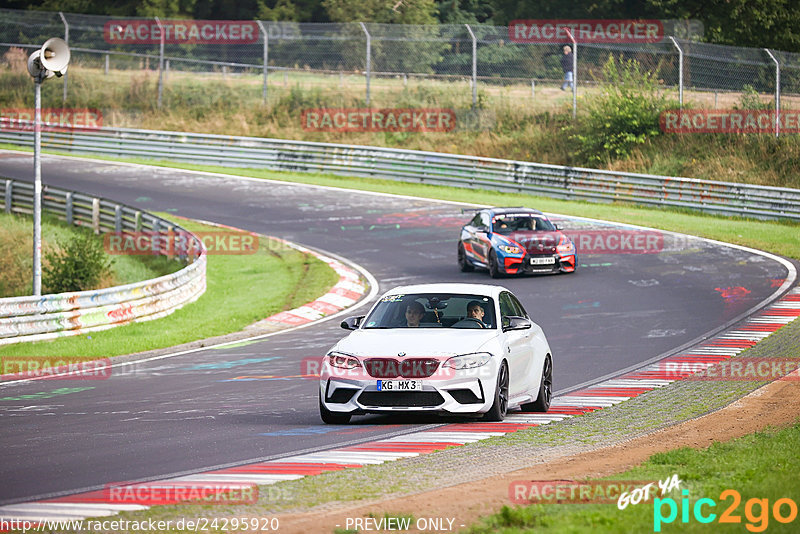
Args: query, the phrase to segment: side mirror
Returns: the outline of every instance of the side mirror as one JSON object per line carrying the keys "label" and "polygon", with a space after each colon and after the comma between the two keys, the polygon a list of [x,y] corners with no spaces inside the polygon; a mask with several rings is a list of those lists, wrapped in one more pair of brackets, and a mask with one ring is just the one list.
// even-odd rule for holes
{"label": "side mirror", "polygon": [[532,328],[532,322],[528,319],[523,317],[515,316],[507,316],[508,324],[503,325],[503,331],[517,330],[521,330],[528,329]]}
{"label": "side mirror", "polygon": [[359,327],[361,322],[365,316],[353,316],[355,317],[350,317],[341,322],[340,326],[344,329],[351,330],[355,330]]}
{"label": "side mirror", "polygon": [[561,230],[561,229],[557,224],[553,223],[553,225],[556,231],[557,230]]}

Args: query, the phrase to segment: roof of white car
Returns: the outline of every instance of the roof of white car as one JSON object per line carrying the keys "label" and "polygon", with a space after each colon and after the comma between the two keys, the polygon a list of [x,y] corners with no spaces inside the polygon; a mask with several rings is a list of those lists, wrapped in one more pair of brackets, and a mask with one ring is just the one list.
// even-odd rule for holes
{"label": "roof of white car", "polygon": [[395,287],[383,294],[400,294],[423,293],[444,293],[467,294],[493,296],[498,294],[502,291],[508,291],[507,288],[498,285],[482,284],[450,283],[433,283],[429,284],[424,284],[401,286]]}

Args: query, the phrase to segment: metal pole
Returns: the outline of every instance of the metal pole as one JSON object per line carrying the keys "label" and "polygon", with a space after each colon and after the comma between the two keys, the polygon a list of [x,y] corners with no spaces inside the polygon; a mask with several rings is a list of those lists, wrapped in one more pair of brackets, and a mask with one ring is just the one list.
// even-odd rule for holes
{"label": "metal pole", "polygon": [[567,34],[569,37],[573,45],[573,79],[572,83],[573,95],[573,103],[572,116],[574,120],[576,118],[577,106],[577,57],[578,53],[577,46],[577,42],[569,29],[566,29]]}
{"label": "metal pole", "polygon": [[468,31],[472,40],[472,105],[474,109],[477,104],[477,43],[476,38],[474,34],[469,25],[470,24],[465,24]]}
{"label": "metal pole", "polygon": [[[63,13],[64,12],[58,12],[65,27],[64,41],[69,45],[69,25]],[[63,76],[63,91],[62,102],[66,102],[67,97],[68,87],[67,79],[68,73],[64,71]]]}
{"label": "metal pole", "polygon": [[109,71],[109,54],[105,54],[104,59],[104,74],[107,75],[108,75]]}
{"label": "metal pole", "polygon": [[371,68],[371,37],[364,23],[360,21],[359,25],[360,24],[366,36],[366,105],[369,106],[370,104],[370,90]]}
{"label": "metal pole", "polygon": [[679,57],[679,108],[682,111],[683,101],[683,51],[674,38],[671,35],[669,38],[672,42],[675,47],[678,51]]}
{"label": "metal pole", "polygon": [[776,68],[776,83],[775,106],[775,136],[779,138],[780,130],[780,64],[776,58],[769,49],[765,48],[765,50],[775,64]]}
{"label": "metal pole", "polygon": [[33,211],[34,225],[33,248],[33,292],[34,296],[41,296],[41,252],[42,248],[41,239],[41,194],[42,188],[41,175],[41,83],[38,79],[35,83],[35,107],[34,130],[34,186]]}
{"label": "metal pole", "polygon": [[159,60],[159,73],[158,92],[157,107],[161,108],[162,104],[163,82],[164,53],[165,43],[165,35],[163,26],[158,17],[154,17],[155,20],[159,28],[160,37]]}
{"label": "metal pole", "polygon": [[268,80],[268,33],[262,21],[256,20],[257,23],[264,37],[263,50],[263,80],[262,95],[264,104],[268,103],[267,102]]}

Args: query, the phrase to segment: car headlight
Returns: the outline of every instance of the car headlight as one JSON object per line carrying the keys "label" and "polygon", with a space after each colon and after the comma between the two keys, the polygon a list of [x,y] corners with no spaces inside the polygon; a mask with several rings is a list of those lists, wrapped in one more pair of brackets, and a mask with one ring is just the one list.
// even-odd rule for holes
{"label": "car headlight", "polygon": [[492,355],[489,353],[481,352],[483,353],[475,353],[455,356],[445,361],[442,365],[444,367],[449,367],[458,370],[476,368],[484,365],[491,359]]}
{"label": "car headlight", "polygon": [[329,364],[334,367],[346,369],[352,369],[361,367],[360,361],[354,356],[339,352],[329,352],[327,356]]}
{"label": "car headlight", "polygon": [[575,248],[574,244],[570,239],[565,236],[562,236],[556,249],[559,254],[566,255],[572,254],[575,252]]}
{"label": "car headlight", "polygon": [[523,251],[520,247],[507,245],[500,245],[498,248],[508,254],[522,254]]}

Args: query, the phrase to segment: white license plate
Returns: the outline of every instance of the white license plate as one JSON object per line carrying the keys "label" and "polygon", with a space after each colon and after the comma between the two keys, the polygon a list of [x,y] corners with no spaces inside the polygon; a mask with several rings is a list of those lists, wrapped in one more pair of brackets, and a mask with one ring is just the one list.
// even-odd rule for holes
{"label": "white license plate", "polygon": [[532,265],[555,264],[555,257],[549,256],[544,257],[530,257],[530,264]]}
{"label": "white license plate", "polygon": [[377,391],[422,391],[422,381],[418,380],[377,380]]}

